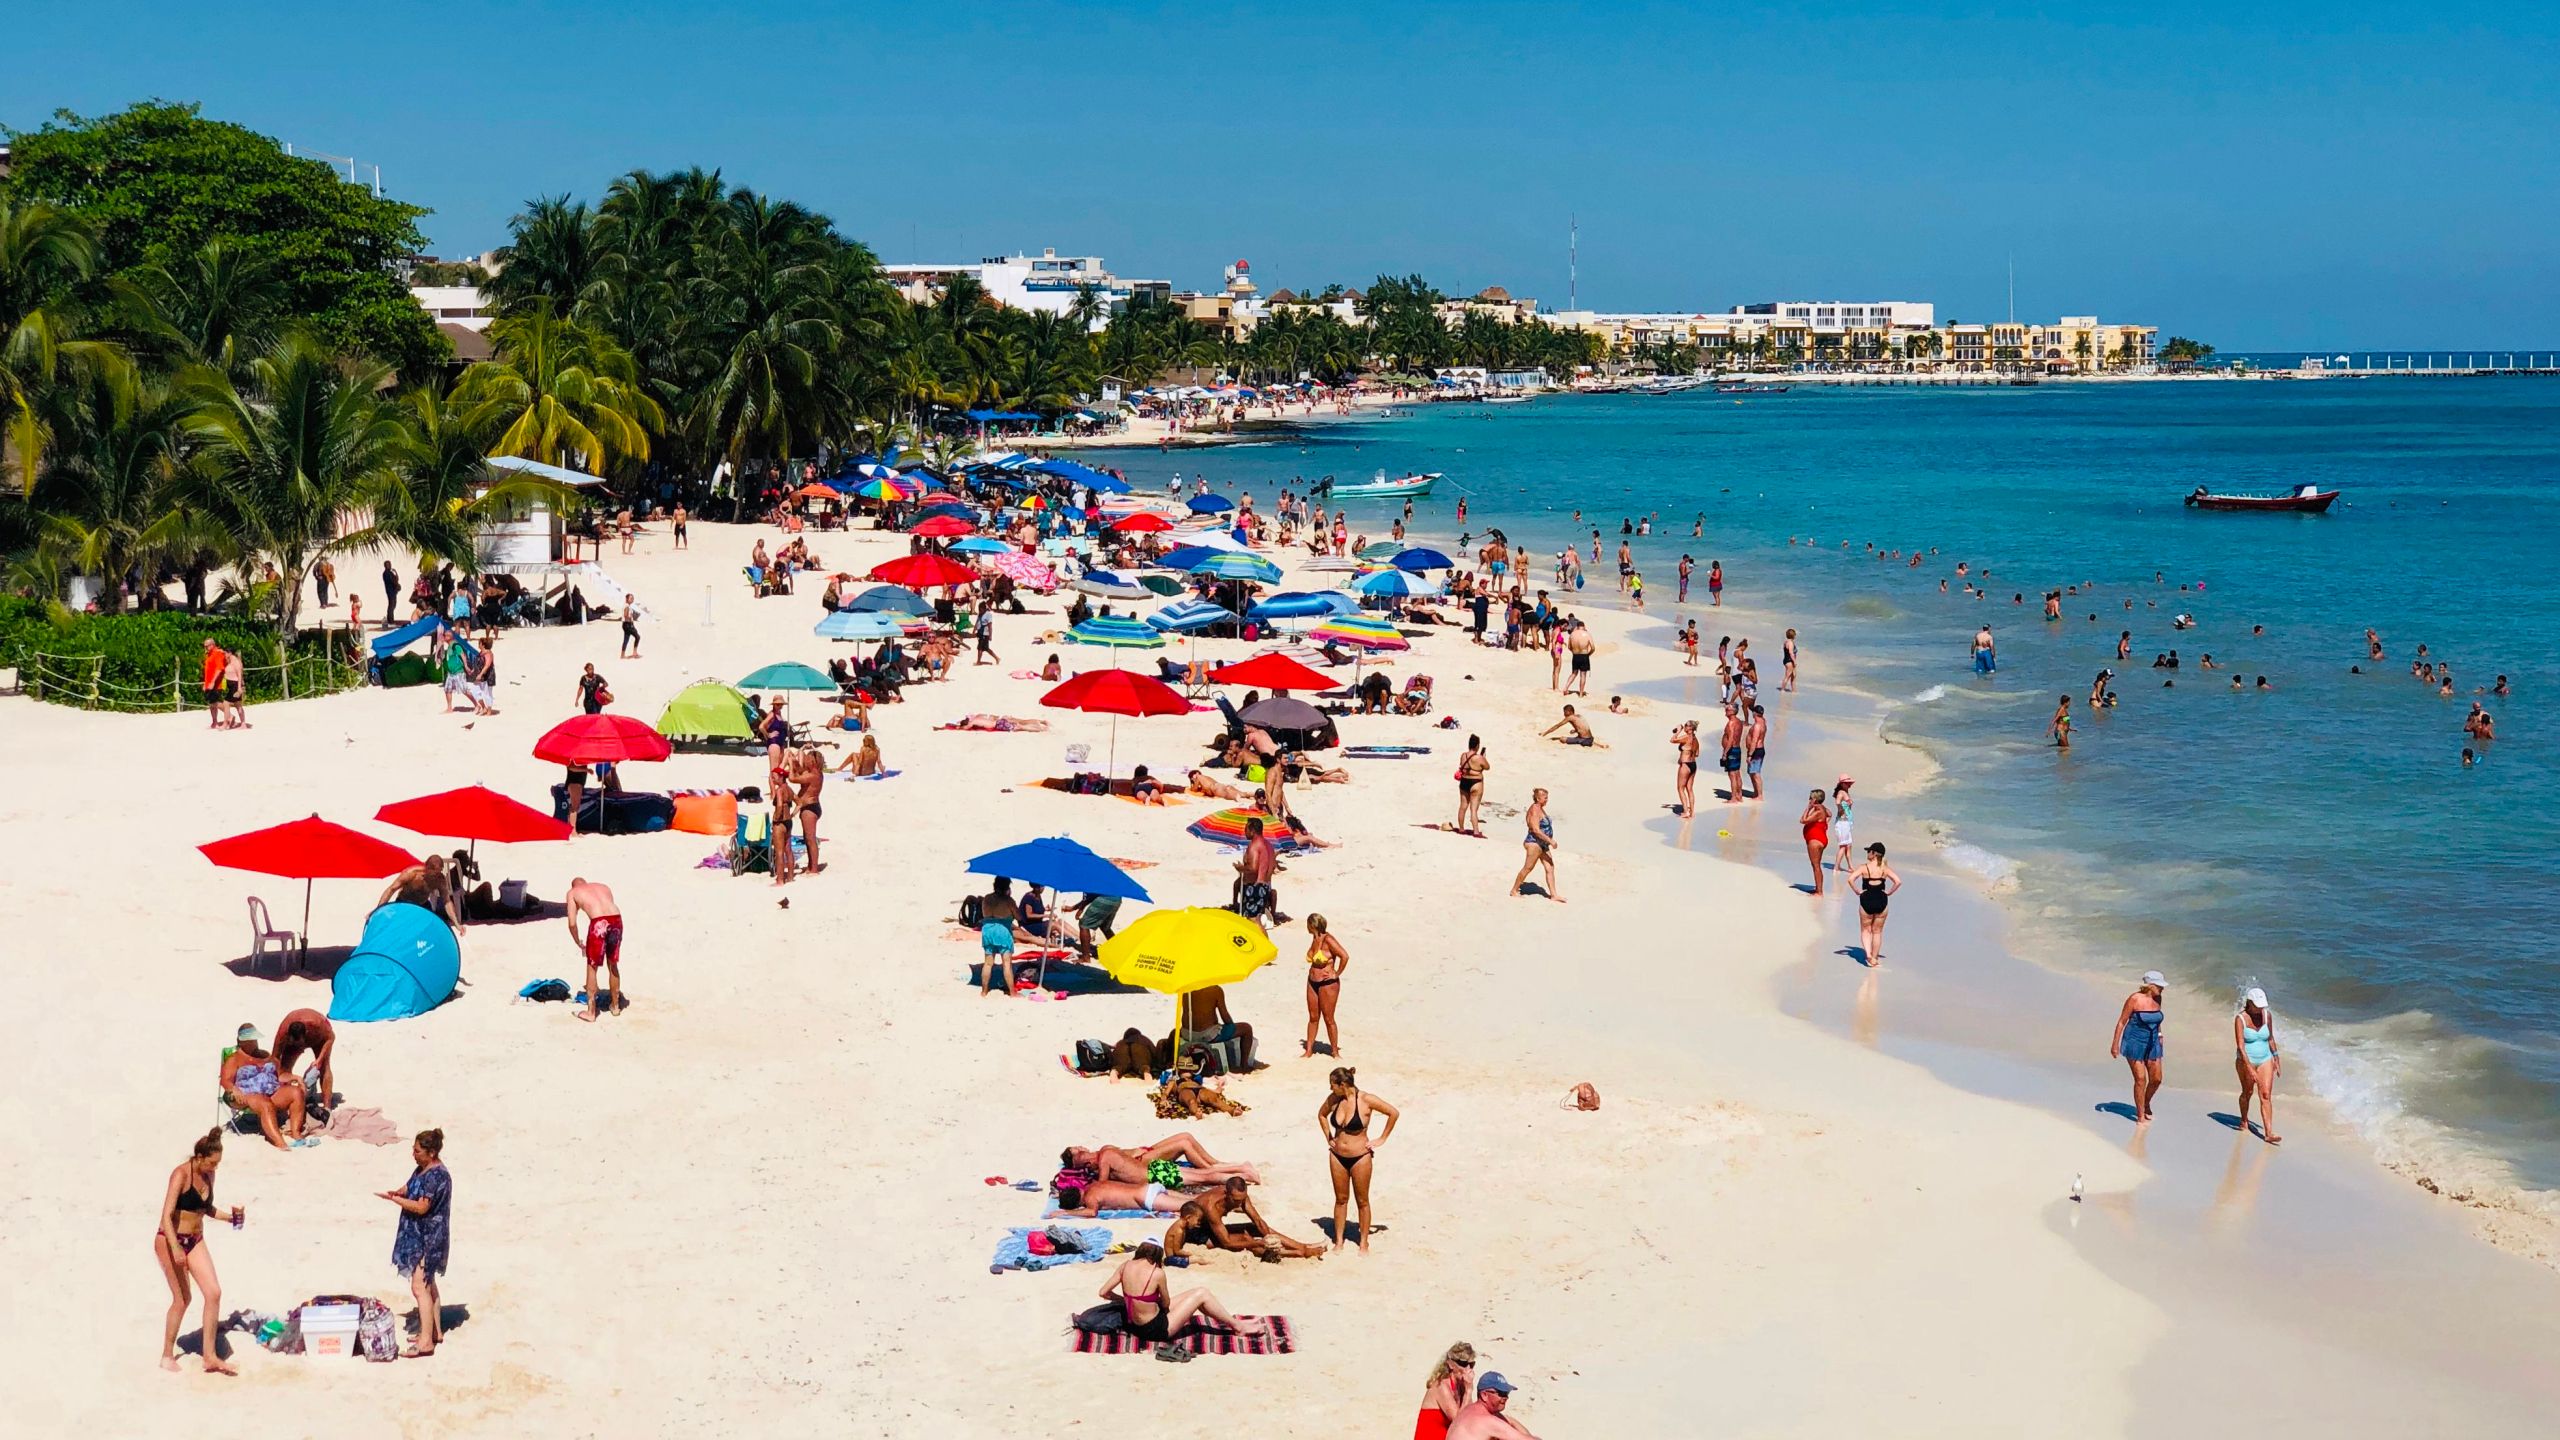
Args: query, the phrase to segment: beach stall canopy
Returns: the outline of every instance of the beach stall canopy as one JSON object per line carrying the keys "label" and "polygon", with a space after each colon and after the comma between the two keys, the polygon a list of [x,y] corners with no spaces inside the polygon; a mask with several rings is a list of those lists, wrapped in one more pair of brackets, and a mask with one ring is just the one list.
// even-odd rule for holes
{"label": "beach stall canopy", "polygon": [[902,635],[904,629],[901,614],[882,611],[861,611],[840,609],[825,616],[815,628],[815,635],[824,639],[844,641],[862,641],[894,638]]}
{"label": "beach stall canopy", "polygon": [[776,662],[759,668],[737,682],[737,687],[743,691],[789,690],[819,692],[835,692],[839,687],[826,672],[798,662]]}
{"label": "beach stall canopy", "polygon": [[334,1021],[375,1022],[412,1018],[438,1006],[453,994],[459,979],[459,945],[448,922],[426,909],[405,902],[379,906],[368,918],[359,943],[334,974],[328,1016]]}
{"label": "beach stall canopy", "polygon": [[1115,896],[1152,903],[1147,890],[1115,864],[1070,838],[1059,836],[1034,840],[983,854],[967,861],[965,872],[1013,879],[1027,885],[1042,886],[1062,892]]}
{"label": "beach stall canopy", "polygon": [[1119,478],[1073,461],[1062,459],[1048,459],[1033,462],[1028,468],[1079,484],[1088,485],[1100,494],[1117,494],[1126,492],[1131,488]]}
{"label": "beach stall canopy", "polygon": [[690,684],[670,701],[657,721],[657,732],[672,739],[754,739],[754,731],[744,693],[720,681],[707,679]]}

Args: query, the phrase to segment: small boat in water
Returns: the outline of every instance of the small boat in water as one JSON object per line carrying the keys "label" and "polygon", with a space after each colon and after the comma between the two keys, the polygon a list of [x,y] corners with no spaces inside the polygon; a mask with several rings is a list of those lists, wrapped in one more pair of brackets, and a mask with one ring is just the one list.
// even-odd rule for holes
{"label": "small boat in water", "polygon": [[1786,394],[1791,387],[1786,384],[1743,382],[1739,383],[1724,383],[1716,386],[1716,392],[1720,394]]}
{"label": "small boat in water", "polygon": [[2336,490],[2321,491],[2316,485],[2305,483],[2289,494],[2275,496],[2217,495],[2200,486],[2184,498],[2187,507],[2207,510],[2292,512],[2317,514],[2327,511],[2341,493]]}
{"label": "small boat in water", "polygon": [[1440,472],[1410,474],[1390,480],[1380,471],[1372,480],[1342,482],[1322,481],[1314,489],[1313,494],[1339,499],[1405,498],[1426,496],[1438,479],[1442,478]]}

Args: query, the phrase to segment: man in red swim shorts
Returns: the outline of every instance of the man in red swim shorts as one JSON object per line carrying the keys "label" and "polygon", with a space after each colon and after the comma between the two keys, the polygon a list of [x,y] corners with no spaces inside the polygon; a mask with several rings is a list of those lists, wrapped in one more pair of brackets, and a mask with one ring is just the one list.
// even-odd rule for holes
{"label": "man in red swim shorts", "polygon": [[[566,899],[566,921],[574,943],[578,945],[584,957],[587,1006],[579,1018],[591,1022],[596,1018],[603,993],[598,984],[598,968],[603,966],[610,991],[612,1012],[619,1015],[626,1006],[619,979],[619,959],[623,935],[623,918],[613,893],[608,886],[573,877]],[[579,935],[579,919],[583,913],[588,922],[584,936]]]}

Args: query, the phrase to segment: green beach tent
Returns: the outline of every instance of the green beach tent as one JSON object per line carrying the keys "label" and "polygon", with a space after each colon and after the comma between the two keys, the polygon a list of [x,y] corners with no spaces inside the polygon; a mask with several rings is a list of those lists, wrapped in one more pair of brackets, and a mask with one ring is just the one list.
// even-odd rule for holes
{"label": "green beach tent", "polygon": [[701,680],[685,688],[670,701],[655,726],[658,732],[671,739],[754,738],[745,695],[738,689],[716,680]]}

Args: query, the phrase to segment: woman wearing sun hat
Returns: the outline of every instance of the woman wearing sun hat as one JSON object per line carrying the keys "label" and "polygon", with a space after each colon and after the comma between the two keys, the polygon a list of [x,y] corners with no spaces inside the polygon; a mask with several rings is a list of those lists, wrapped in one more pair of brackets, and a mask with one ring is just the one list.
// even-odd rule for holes
{"label": "woman wearing sun hat", "polygon": [[2136,991],[2128,996],[2120,1010],[2110,1048],[2111,1057],[2122,1057],[2130,1068],[2136,1123],[2147,1124],[2152,1118],[2152,1101],[2162,1084],[2163,1035],[2165,976],[2157,970],[2145,971]]}
{"label": "woman wearing sun hat", "polygon": [[2256,1096],[2261,1114],[2260,1134],[2269,1145],[2282,1143],[2273,1125],[2273,1087],[2281,1071],[2281,1058],[2276,1039],[2271,1009],[2265,991],[2252,985],[2242,992],[2233,1023],[2236,1052],[2235,1067],[2241,1087],[2237,1109],[2242,1129],[2246,1131],[2252,1096]]}

